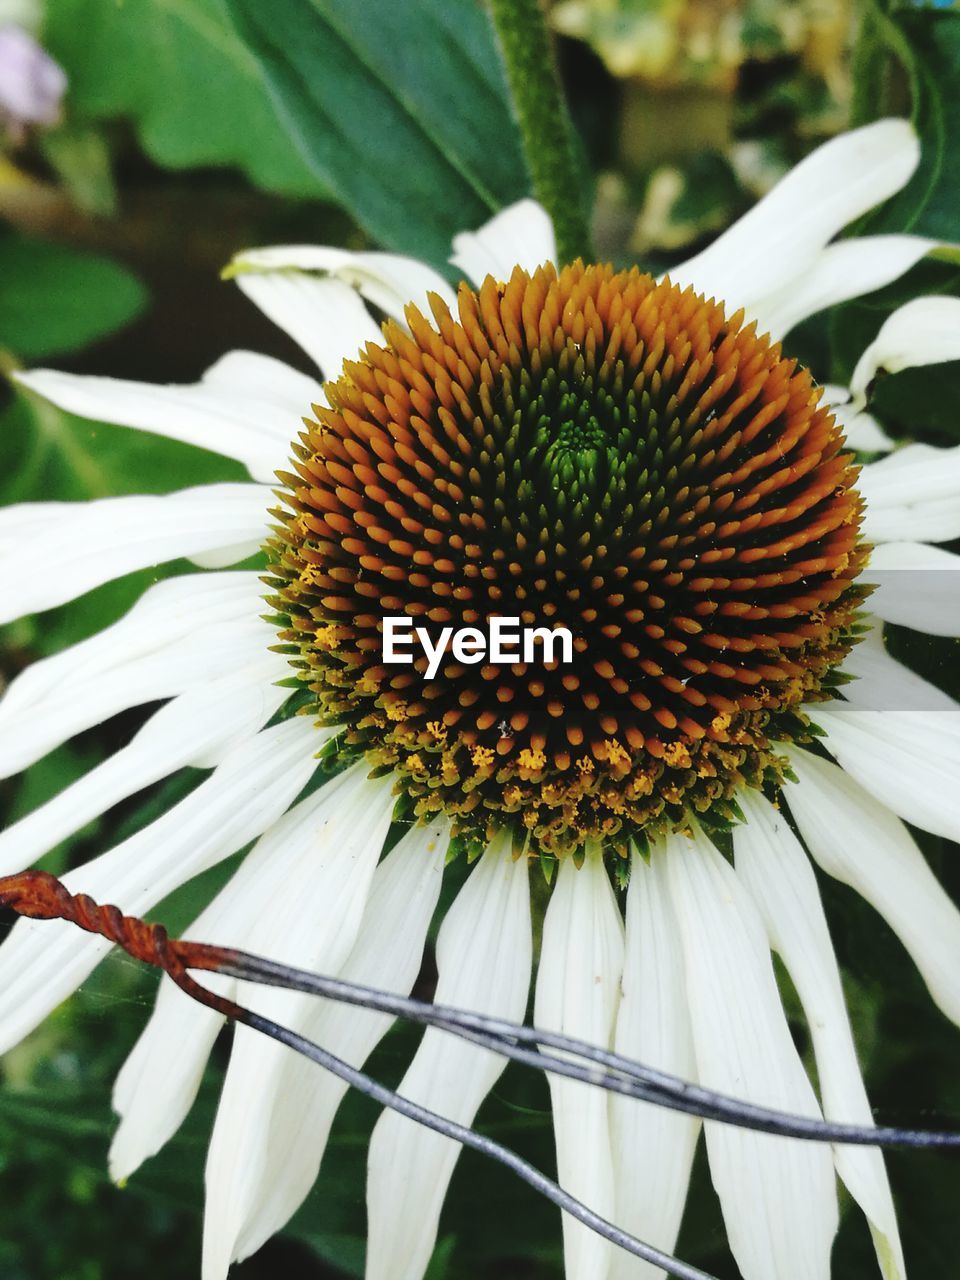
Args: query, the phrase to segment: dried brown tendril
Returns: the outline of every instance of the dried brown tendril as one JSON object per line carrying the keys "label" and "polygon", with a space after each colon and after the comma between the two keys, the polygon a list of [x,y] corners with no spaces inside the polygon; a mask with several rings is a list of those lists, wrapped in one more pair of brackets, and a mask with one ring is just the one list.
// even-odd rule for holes
{"label": "dried brown tendril", "polygon": [[[685,808],[728,820],[736,787],[779,781],[784,765],[770,744],[804,735],[800,703],[830,695],[831,671],[848,651],[862,589],[853,583],[864,561],[855,467],[810,375],[721,304],[638,272],[577,263],[557,273],[551,266],[459,291],[457,315],[432,296],[432,321],[411,306],[407,331],[393,321],[326,389],[330,407],[315,406],[283,482],[269,578],[283,643],[324,721],[343,723],[345,745],[396,774],[417,815],[448,812],[461,836],[482,841],[507,824],[539,852],[566,854],[593,837],[623,851],[629,840],[683,825]],[[420,650],[414,667],[383,663],[382,618],[403,613],[436,638],[443,626],[484,628],[492,615],[518,616],[524,626],[566,626],[574,636],[573,662],[466,665],[447,655],[432,681]]]}

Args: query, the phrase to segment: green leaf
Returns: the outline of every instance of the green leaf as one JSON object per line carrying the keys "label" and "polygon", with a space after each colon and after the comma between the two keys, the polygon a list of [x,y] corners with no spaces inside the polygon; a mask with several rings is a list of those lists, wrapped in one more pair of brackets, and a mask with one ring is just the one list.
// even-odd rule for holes
{"label": "green leaf", "polygon": [[44,44],[68,72],[70,84],[66,107],[69,119],[88,122],[118,119],[131,119],[147,155],[164,167],[237,166],[257,185],[291,195],[322,197],[327,193],[286,137],[275,116],[257,62],[237,38],[227,16],[225,0],[47,0]]}
{"label": "green leaf", "polygon": [[131,273],[109,259],[60,246],[10,235],[0,238],[0,346],[24,359],[33,360],[77,349],[122,327],[143,309],[147,296],[142,285]]}
{"label": "green leaf", "polygon": [[501,207],[525,194],[528,186],[518,132],[507,107],[505,86],[491,28],[481,6],[473,0],[303,0],[227,0],[238,30],[258,57],[282,117],[313,170],[372,237],[388,248],[417,254],[437,264],[445,264],[454,232],[479,225]]}
{"label": "green leaf", "polygon": [[956,196],[956,175],[960,166],[960,135],[952,123],[956,110],[956,87],[960,73],[960,17],[958,13],[901,10],[879,17],[878,34],[906,77],[909,86],[911,114],[922,144],[921,163],[908,186],[865,221],[870,232],[901,231],[953,241],[960,240],[960,208]]}

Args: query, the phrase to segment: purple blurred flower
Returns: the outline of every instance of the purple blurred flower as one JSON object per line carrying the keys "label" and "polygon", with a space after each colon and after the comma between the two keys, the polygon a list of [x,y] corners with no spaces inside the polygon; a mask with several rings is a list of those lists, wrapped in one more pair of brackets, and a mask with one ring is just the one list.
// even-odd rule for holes
{"label": "purple blurred flower", "polygon": [[67,86],[67,79],[63,70],[44,50],[35,38],[17,25],[0,26],[0,119],[15,136],[31,125],[53,125],[59,120],[62,98]]}

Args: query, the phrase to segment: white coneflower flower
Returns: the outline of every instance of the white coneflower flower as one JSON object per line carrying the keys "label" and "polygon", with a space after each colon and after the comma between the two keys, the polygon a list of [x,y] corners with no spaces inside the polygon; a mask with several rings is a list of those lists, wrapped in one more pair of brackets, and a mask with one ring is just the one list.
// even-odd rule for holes
{"label": "white coneflower flower", "polygon": [[[811,861],[860,890],[902,938],[943,1011],[960,1022],[960,916],[934,879],[903,821],[957,837],[960,728],[954,703],[885,653],[883,620],[958,635],[957,596],[937,586],[960,560],[934,544],[960,535],[959,452],[911,445],[856,474],[836,416],[874,444],[864,398],[876,371],[960,356],[960,301],[921,298],[891,316],[829,411],[810,377],[772,343],[808,314],[893,281],[934,246],[907,235],[830,242],[845,225],[899,189],[915,169],[919,147],[907,124],[887,120],[822,146],[713,246],[664,280],[580,263],[557,272],[550,221],[527,201],[456,240],[453,260],[468,280],[457,295],[428,267],[393,255],[284,247],[243,254],[234,265],[239,286],[316,360],[328,386],[252,352],[225,356],[196,387],[160,387],[37,371],[22,381],[69,411],[181,439],[244,462],[254,480],[156,496],[21,505],[0,513],[0,599],[6,619],[63,604],[114,576],[182,556],[209,570],[159,582],[116,625],[18,675],[0,704],[3,772],[17,772],[78,731],[125,707],[167,699],[126,747],[0,836],[0,872],[19,870],[118,800],[187,764],[213,771],[162,817],[67,877],[68,884],[141,915],[174,888],[254,840],[254,848],[188,934],[403,993],[413,986],[451,842],[478,857],[439,931],[437,1000],[518,1021],[525,1014],[532,972],[530,856],[555,868],[536,976],[535,1019],[737,1096],[804,1115],[872,1122]],[[218,1280],[287,1221],[313,1184],[344,1085],[279,1046],[238,1028],[209,1150],[203,1277]],[[733,1251],[745,1280],[827,1280],[837,1216],[836,1173],[868,1217],[884,1277],[904,1276],[903,1255],[882,1156],[874,1150],[832,1148],[707,1123],[705,1140]],[[551,1082],[560,1183],[604,1215],[666,1250],[675,1243],[699,1121],[557,1079]],[[190,1108],[221,1019],[163,981],[153,1016],[117,1080],[112,1174],[124,1179],[168,1140]],[[458,1145],[390,1112],[377,1123],[369,1154],[367,1280],[416,1280],[429,1262]],[[573,631],[573,663],[477,665],[447,655],[436,678],[381,660],[383,615],[407,615],[433,632],[502,615]],[[109,945],[59,924],[20,922],[0,951],[0,1048],[12,1046],[87,977]],[[429,1029],[399,1089],[407,1096],[468,1125],[503,1069],[499,1058]],[[245,1002],[360,1065],[390,1021],[288,992],[251,990]],[[574,1280],[650,1275],[652,1269],[564,1218],[566,1273]],[[771,947],[783,957],[810,1022],[820,1100],[793,1045],[773,974]],[[348,768],[312,791],[318,749],[336,746]],[[270,486],[309,405],[316,406],[275,498]],[[268,544],[270,580],[228,568]],[[381,861],[398,794],[410,830]],[[307,715],[276,718],[288,697],[292,661]],[[733,822],[733,863],[719,853],[706,832]],[[631,869],[624,914],[610,875]],[[365,304],[389,316],[382,332]]]}

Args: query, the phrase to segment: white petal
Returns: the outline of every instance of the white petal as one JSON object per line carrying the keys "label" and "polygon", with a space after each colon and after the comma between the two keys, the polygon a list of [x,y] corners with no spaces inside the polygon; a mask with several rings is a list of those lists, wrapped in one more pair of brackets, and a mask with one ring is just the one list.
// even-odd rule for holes
{"label": "white petal", "polygon": [[955,576],[960,570],[960,557],[939,547],[911,541],[881,543],[872,549],[864,580],[877,586],[869,600],[870,610],[886,622],[897,623],[931,635],[960,637],[960,577]]}
{"label": "white petal", "polygon": [[456,296],[445,280],[429,266],[412,258],[380,252],[356,252],[325,246],[296,245],[271,247],[244,251],[235,257],[227,274],[238,275],[251,271],[274,271],[291,269],[331,276],[349,285],[375,306],[398,321],[404,321],[404,308],[411,302],[424,312],[429,312],[428,293],[436,293],[451,306],[455,306]]}
{"label": "white petal", "polygon": [[[234,853],[265,830],[280,817],[315,770],[315,753],[325,741],[325,732],[300,716],[265,730],[235,748],[211,776],[164,815],[111,850],[62,878],[69,889],[118,906],[126,913],[140,916],[185,881]],[[85,935],[66,922],[25,920],[19,921],[0,949],[0,1054],[18,1042],[83,981],[111,947],[105,940]]]}
{"label": "white petal", "polygon": [[[753,1102],[812,1117],[821,1113],[791,1037],[776,984],[763,923],[732,869],[698,828],[692,840],[676,835],[667,841],[669,881],[684,953],[688,999],[700,1082],[707,1087]],[[722,1205],[730,1247],[745,1280],[829,1280],[831,1247],[837,1224],[836,1190],[831,1150],[818,1144],[753,1132],[708,1121],[705,1127],[712,1177]]]}
{"label": "white petal", "polygon": [[[444,859],[449,840],[448,826],[442,821],[431,826],[415,826],[377,868],[358,939],[340,974],[345,980],[405,995],[410,992],[419,973],[427,934],[441,889]],[[307,1195],[316,1178],[334,1117],[347,1085],[315,1067],[298,1054],[285,1057],[269,1129],[269,1148],[260,1185],[253,1191],[251,1212],[237,1245],[238,1259],[251,1255],[286,1222]],[[363,1013],[347,1005],[321,1001],[312,1006],[302,1033],[340,1058],[360,1067],[392,1024],[391,1016]]]}
{"label": "white petal", "polygon": [[32,663],[10,683],[0,702],[0,778],[22,770],[72,736],[130,707],[173,696],[258,660],[276,638],[274,630],[259,616],[265,608],[259,576],[251,571],[186,575],[152,584],[122,619],[83,641],[55,655]]}
{"label": "white petal", "polygon": [[284,466],[303,417],[321,397],[321,385],[282,362],[258,353],[237,350],[223,357],[205,373],[201,381],[192,385],[159,385],[39,369],[17,375],[17,381],[69,412],[85,418],[146,430],[207,449],[243,463],[255,480],[271,483],[276,468]]}
{"label": "white petal", "polygon": [[960,840],[960,791],[956,785],[960,774],[960,708],[927,711],[858,709],[835,703],[806,707],[813,721],[825,731],[824,744],[842,767],[893,812],[915,825],[949,839]]}
{"label": "white petal", "polygon": [[[667,883],[664,850],[655,847],[648,862],[634,855],[626,909],[626,944],[615,1043],[617,1052],[690,1081],[696,1078],[696,1069],[683,976],[683,961]],[[674,1249],[685,1202],[700,1125],[699,1119],[614,1094],[609,1102],[616,1194],[615,1223],[635,1236],[668,1252]],[[610,1274],[612,1280],[659,1280],[665,1273],[620,1249],[614,1252]]]}
{"label": "white petal", "polygon": [[851,395],[849,389],[835,384],[825,384],[822,389],[823,404],[831,408],[835,419],[843,431],[849,448],[865,452],[887,452],[895,447],[895,442],[886,434],[872,415],[861,411],[850,403]]}
{"label": "white petal", "polygon": [[877,235],[850,239],[829,245],[817,256],[802,276],[752,308],[752,314],[757,315],[760,331],[766,331],[777,341],[802,320],[840,302],[873,292],[899,278],[941,242],[907,235]]}
{"label": "white petal", "polygon": [[[825,1116],[833,1121],[872,1126],[873,1116],[861,1076],[836,959],[813,870],[807,857],[785,820],[759,792],[749,790],[737,797],[747,821],[733,829],[736,869],[764,919],[772,946],[780,954],[798,992],[812,1037]],[[838,1173],[868,1218],[884,1280],[905,1280],[906,1274],[895,1211],[882,1153],[868,1148],[839,1145],[833,1149]]]}
{"label": "white petal", "polygon": [[[178,491],[167,495],[113,497],[86,502],[56,502],[21,504],[0,510],[0,624],[74,600],[90,590],[133,571],[186,556],[209,568],[223,567],[255,553],[267,538],[268,511],[273,501],[269,489],[255,484],[217,484]],[[45,572],[24,573],[23,563],[48,566]]]}
{"label": "white petal", "polygon": [[798,781],[783,792],[808,849],[827,873],[853,887],[884,917],[911,956],[939,1007],[956,1023],[960,1024],[960,913],[942,889],[904,824],[837,766],[799,748],[785,748]]}
{"label": "white petal", "polygon": [[[115,1085],[113,1103],[121,1119],[110,1153],[111,1176],[118,1182],[130,1176],[142,1162],[160,1150],[178,1128],[195,1099],[209,1052],[224,1021],[221,1015],[185,997],[167,977],[162,978],[152,1016],[120,1071]],[[266,902],[272,899],[278,884],[285,884],[302,859],[302,840],[314,833],[321,808],[333,802],[347,775],[340,774],[284,814],[262,835],[226,885],[187,929],[184,936],[199,941],[248,949]],[[205,973],[203,982],[231,999],[237,995],[237,980]]]}
{"label": "white petal", "polygon": [[839,384],[824,383],[821,388],[822,394],[822,400],[825,405],[832,407],[846,405],[850,399],[849,389]]}
{"label": "white petal", "polygon": [[[269,958],[319,973],[337,973],[356,942],[374,871],[389,829],[394,806],[393,777],[368,780],[366,762],[355,764],[338,790],[287,837],[295,856],[286,875],[280,878],[249,935],[248,948]],[[223,1280],[237,1253],[237,1240],[255,1209],[261,1185],[274,1181],[282,1166],[282,1152],[279,1163],[268,1167],[268,1137],[279,1096],[283,1064],[293,1051],[249,1028],[237,1027],[207,1158],[202,1280]],[[303,993],[239,983],[238,1001],[283,1026],[298,1030],[308,1016],[315,998]]]}
{"label": "white petal", "polygon": [[671,278],[726,302],[729,312],[743,306],[749,308],[803,277],[826,244],[851,221],[904,187],[919,161],[919,144],[910,124],[903,120],[887,119],[841,135],[822,145],[793,169],[758,204],[700,254],[670,272]]}
{"label": "white petal", "polygon": [[865,412],[856,412],[843,407],[834,411],[834,416],[844,433],[846,442],[849,447],[860,452],[885,452],[895,448],[895,442],[882,428],[876,418]]}
{"label": "white petal", "polygon": [[158,710],[128,744],[38,808],[0,832],[0,874],[8,874],[29,866],[60,842],[128,796],[186,766],[211,768],[241,741],[256,734],[284,702],[290,692],[274,683],[286,674],[286,665],[280,655],[266,653],[255,665],[188,691]]}
{"label": "white petal", "polygon": [[923,711],[958,710],[956,702],[939,688],[916,674],[895,659],[887,652],[884,642],[882,624],[874,620],[872,628],[853,648],[840,667],[841,672],[857,677],[841,689],[845,701],[860,709]]}
{"label": "white petal", "polygon": [[949,541],[960,536],[960,446],[940,448],[918,443],[906,446],[863,468],[856,483],[866,504],[862,528],[863,536],[870,542],[913,540],[923,542]]}
{"label": "white petal", "polygon": [[[195,1101],[208,1059],[224,1021],[215,1011],[188,998],[167,976],[162,977],[153,1014],[123,1066],[116,1082],[113,1101],[114,1108],[122,1117],[109,1152],[110,1178],[116,1183],[123,1185],[144,1161],[159,1152],[179,1128]],[[212,974],[203,976],[203,986],[228,998],[234,994],[234,981]],[[214,941],[209,931],[199,931],[200,920],[188,935],[202,941]]]}
{"label": "white petal", "polygon": [[450,261],[478,286],[489,274],[499,281],[507,281],[517,266],[531,272],[544,263],[557,261],[557,253],[553,225],[547,212],[533,199],[524,199],[502,210],[476,231],[461,233],[455,236]]}
{"label": "white petal", "polygon": [[851,381],[854,402],[862,407],[865,402],[870,385],[880,368],[894,374],[905,369],[960,359],[960,298],[934,296],[914,299],[892,313],[884,323],[874,341],[860,357]]}
{"label": "white petal", "polygon": [[[356,359],[366,342],[382,343],[382,333],[354,289],[340,280],[309,275],[298,271],[285,270],[266,272],[241,272],[236,278],[241,289],[269,318],[294,339],[318,365],[327,379],[339,378],[345,358]],[[308,412],[307,405],[300,412]]]}
{"label": "white petal", "polygon": [[[599,847],[588,844],[584,865],[578,869],[571,858],[562,859],[544,921],[536,988],[534,1020],[537,1026],[608,1048],[612,1043],[623,967],[624,941],[623,922]],[[609,1095],[587,1084],[549,1075],[557,1158],[559,1185],[610,1221],[615,1215],[614,1169],[610,1138]],[[564,1261],[567,1280],[605,1280],[614,1251],[608,1242],[568,1215],[563,1214]]]}
{"label": "white petal", "polygon": [[[436,1002],[516,1021],[523,1020],[528,995],[532,960],[529,876],[525,859],[512,860],[509,837],[498,837],[474,869],[446,916],[438,936]],[[420,1280],[431,1258],[446,1190],[460,1151],[460,1145],[389,1110],[383,1113],[374,1128],[369,1150],[367,1192],[368,1224],[366,1280]],[[505,1060],[436,1029],[428,1029],[398,1090],[403,1096],[462,1124],[471,1125],[478,1108],[504,1070]]]}

